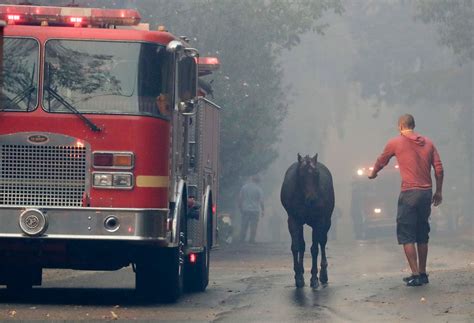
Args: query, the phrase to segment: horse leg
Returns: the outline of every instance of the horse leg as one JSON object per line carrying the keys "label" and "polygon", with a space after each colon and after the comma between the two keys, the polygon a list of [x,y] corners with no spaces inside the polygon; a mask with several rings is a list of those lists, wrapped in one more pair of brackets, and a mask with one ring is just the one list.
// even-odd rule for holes
{"label": "horse leg", "polygon": [[317,263],[318,253],[318,240],[317,229],[313,227],[312,234],[312,244],[311,249],[312,261],[311,276],[310,285],[312,288],[316,288],[319,286],[318,279],[318,267]]}
{"label": "horse leg", "polygon": [[303,225],[298,223],[289,215],[288,222],[288,226],[292,241],[291,244],[291,249],[293,257],[295,277],[295,284],[297,288],[301,288],[305,285],[304,280],[304,271],[303,260],[305,248],[305,244],[303,236]]}
{"label": "horse leg", "polygon": [[327,225],[322,228],[321,233],[319,236],[319,243],[321,251],[321,263],[320,278],[320,282],[323,284],[327,284],[328,280],[328,275],[327,270],[328,264],[326,256],[326,252],[327,234],[329,230],[330,226],[330,222],[329,225]]}

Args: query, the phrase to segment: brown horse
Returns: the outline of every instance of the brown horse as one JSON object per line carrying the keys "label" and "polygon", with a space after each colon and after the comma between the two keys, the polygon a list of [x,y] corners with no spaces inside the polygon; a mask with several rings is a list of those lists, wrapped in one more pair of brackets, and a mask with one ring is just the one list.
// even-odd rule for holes
{"label": "brown horse", "polygon": [[314,288],[318,288],[318,269],[317,265],[318,249],[318,244],[321,250],[321,261],[320,282],[324,284],[328,283],[326,250],[327,234],[331,225],[331,217],[334,207],[335,201],[332,177],[330,172],[327,167],[317,161],[317,154],[313,157],[303,157],[298,153],[298,161],[292,164],[286,172],[281,191],[281,202],[288,214],[288,226],[292,241],[291,246],[291,250],[293,255],[295,278],[295,283],[298,288],[304,286],[304,270],[303,261],[305,249],[305,243],[303,233],[303,225],[307,224],[312,227],[312,245],[311,249],[312,261],[311,277],[310,286]]}

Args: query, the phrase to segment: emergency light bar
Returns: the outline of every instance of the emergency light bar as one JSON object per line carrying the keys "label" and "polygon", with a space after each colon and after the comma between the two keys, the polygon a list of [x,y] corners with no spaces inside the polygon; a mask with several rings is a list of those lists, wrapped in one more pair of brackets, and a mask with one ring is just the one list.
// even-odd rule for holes
{"label": "emergency light bar", "polygon": [[218,58],[216,57],[199,57],[197,58],[198,70],[199,76],[203,76],[208,75],[217,70],[220,68],[220,62]]}
{"label": "emergency light bar", "polygon": [[138,25],[141,19],[139,12],[134,9],[107,9],[91,8],[69,7],[36,6],[22,5],[0,5],[0,20],[4,20],[9,24],[36,25],[76,26],[83,26],[104,27],[112,25],[117,26],[129,26]]}

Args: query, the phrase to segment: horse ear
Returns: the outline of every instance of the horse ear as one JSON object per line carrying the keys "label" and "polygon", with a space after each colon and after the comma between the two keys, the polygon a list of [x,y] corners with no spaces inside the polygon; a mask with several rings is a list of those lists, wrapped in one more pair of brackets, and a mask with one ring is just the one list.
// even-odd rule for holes
{"label": "horse ear", "polygon": [[318,155],[318,153],[316,153],[313,158],[312,158],[315,164],[317,163]]}
{"label": "horse ear", "polygon": [[300,164],[302,161],[302,157],[298,152],[297,157],[297,159]]}

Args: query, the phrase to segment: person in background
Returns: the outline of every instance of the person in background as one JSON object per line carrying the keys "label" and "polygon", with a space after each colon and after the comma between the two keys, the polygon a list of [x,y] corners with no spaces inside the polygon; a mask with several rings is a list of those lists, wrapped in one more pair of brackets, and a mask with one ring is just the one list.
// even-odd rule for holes
{"label": "person in background", "polygon": [[[398,243],[402,245],[411,270],[412,275],[403,279],[409,286],[419,286],[429,283],[426,267],[430,226],[428,221],[431,210],[431,204],[438,206],[442,201],[442,189],[444,173],[442,164],[437,150],[431,140],[414,132],[415,121],[412,115],[406,114],[399,117],[398,128],[400,135],[388,141],[383,152],[377,160],[368,179],[375,179],[378,174],[394,155],[397,159],[402,180],[401,191],[398,202],[397,221],[397,233]],[[436,189],[433,195],[432,191],[431,168],[434,168],[436,183]]]}
{"label": "person in background", "polygon": [[249,182],[242,186],[238,199],[238,207],[241,214],[241,219],[240,242],[244,242],[249,228],[250,228],[250,234],[249,243],[255,243],[256,234],[259,218],[264,215],[264,200],[263,192],[259,185],[260,183],[260,179],[258,175],[254,175]]}

